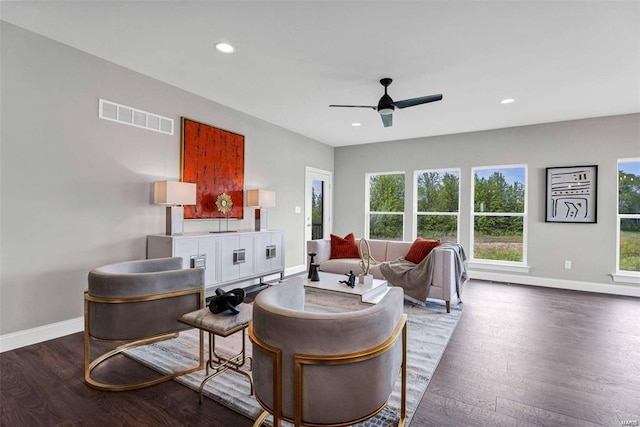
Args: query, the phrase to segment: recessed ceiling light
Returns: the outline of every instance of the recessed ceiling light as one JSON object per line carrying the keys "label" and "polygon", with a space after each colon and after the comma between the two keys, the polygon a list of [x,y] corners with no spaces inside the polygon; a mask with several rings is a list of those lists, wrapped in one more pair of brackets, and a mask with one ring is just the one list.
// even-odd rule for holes
{"label": "recessed ceiling light", "polygon": [[508,98],[506,99],[504,99],[499,102],[502,104],[509,104],[514,102],[515,100],[516,99]]}
{"label": "recessed ceiling light", "polygon": [[228,43],[220,42],[215,45],[215,48],[219,51],[225,53],[233,53],[235,50],[235,48],[229,44]]}
{"label": "recessed ceiling light", "polygon": [[351,126],[356,127],[360,127],[361,125],[361,123],[355,122],[351,124],[353,125]]}

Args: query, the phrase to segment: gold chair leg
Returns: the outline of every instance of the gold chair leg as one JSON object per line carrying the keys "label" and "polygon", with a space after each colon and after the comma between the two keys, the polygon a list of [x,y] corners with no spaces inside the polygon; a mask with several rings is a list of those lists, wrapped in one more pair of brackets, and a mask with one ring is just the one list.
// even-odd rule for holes
{"label": "gold chair leg", "polygon": [[[105,391],[124,391],[137,389],[151,386],[204,368],[204,358],[203,331],[199,330],[199,361],[198,365],[184,370],[165,375],[152,380],[134,383],[120,384],[116,384],[104,383],[93,379],[91,376],[92,371],[99,365],[110,358],[123,352],[126,350],[161,341],[178,337],[180,332],[173,332],[154,337],[131,341],[103,354],[91,362],[91,342],[92,338],[89,333],[90,329],[90,301],[105,303],[117,303],[132,302],[128,300],[108,299],[88,295],[88,291],[85,291],[84,296],[84,380],[87,385],[95,389]],[[171,296],[182,295],[197,293],[199,296],[199,304],[200,308],[204,308],[204,290],[200,289],[196,291],[189,290],[171,293]],[[150,297],[151,300],[158,299],[161,297]]]}
{"label": "gold chair leg", "polygon": [[400,417],[398,427],[404,427],[406,419],[406,415],[407,379],[407,351],[408,343],[407,338],[408,334],[407,329],[407,323],[405,323],[402,332],[402,359],[401,382],[401,398]]}
{"label": "gold chair leg", "polygon": [[253,425],[253,427],[259,427],[270,414],[268,411],[263,411],[260,415],[256,420]]}
{"label": "gold chair leg", "polygon": [[106,360],[127,350],[165,340],[177,338],[179,334],[175,333],[167,334],[162,336],[134,341],[120,346],[98,357],[94,360],[90,362],[90,344],[91,338],[85,328],[84,359],[85,363],[84,374],[85,383],[92,388],[103,391],[127,391],[147,387],[158,384],[195,371],[203,369],[204,365],[203,348],[203,335],[200,331],[200,356],[198,365],[190,368],[162,376],[151,380],[127,384],[114,384],[106,383],[95,380],[91,376],[91,372],[99,365]]}

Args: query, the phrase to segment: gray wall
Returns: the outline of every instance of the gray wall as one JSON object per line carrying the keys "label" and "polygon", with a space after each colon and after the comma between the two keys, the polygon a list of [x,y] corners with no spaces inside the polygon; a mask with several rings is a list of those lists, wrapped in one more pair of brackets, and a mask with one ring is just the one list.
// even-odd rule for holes
{"label": "gray wall", "polygon": [[[296,267],[307,261],[303,250],[304,230],[303,214],[294,214],[294,206],[304,206],[304,185],[305,165],[333,171],[334,152],[333,148],[37,35],[2,21],[1,26],[1,197],[0,236],[1,240],[0,335],[82,316],[87,273],[93,267],[113,262],[145,258],[147,234],[164,233],[165,208],[151,204],[152,181],[179,178],[180,141],[180,115],[245,135],[245,186],[267,188],[276,192],[277,207],[269,210],[269,227],[285,230],[286,267]],[[172,136],[98,119],[98,98],[105,99],[175,119],[176,133]],[[218,229],[216,221],[187,221],[186,231]],[[245,220],[232,225],[242,229],[252,228],[253,209],[245,209]]]}
{"label": "gray wall", "polygon": [[[626,115],[547,124],[375,144],[336,148],[334,178],[335,186],[335,213],[334,232],[343,235],[353,231],[358,237],[364,234],[364,206],[365,174],[369,172],[402,171],[406,173],[406,211],[405,240],[412,240],[413,170],[436,168],[461,168],[460,242],[467,248],[470,244],[470,203],[471,167],[510,164],[527,164],[529,176],[528,202],[529,207],[528,260],[530,276],[600,283],[613,283],[610,274],[615,272],[616,234],[616,206],[617,158],[640,157],[640,114]],[[545,167],[584,165],[599,165],[597,224],[564,224],[544,222]],[[564,260],[572,260],[572,270],[564,270]]]}

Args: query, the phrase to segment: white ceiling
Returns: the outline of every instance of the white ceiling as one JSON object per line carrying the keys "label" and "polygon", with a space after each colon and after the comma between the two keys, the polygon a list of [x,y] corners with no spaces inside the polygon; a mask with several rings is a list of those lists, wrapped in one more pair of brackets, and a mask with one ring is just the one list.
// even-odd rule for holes
{"label": "white ceiling", "polygon": [[[0,2],[1,19],[327,144],[338,146],[492,129],[530,124],[640,112],[640,1],[493,1],[298,1],[276,2],[161,1],[131,2],[74,1]],[[441,93],[445,96],[443,101],[395,111],[393,128],[385,128],[374,110],[328,108],[329,104],[376,104],[384,90],[377,80],[383,77],[394,78],[388,93],[396,100]],[[220,54],[212,46],[219,41],[227,41],[237,48],[233,55]],[[503,106],[499,101],[509,97],[517,101]],[[362,127],[351,127],[351,122],[362,122]]]}

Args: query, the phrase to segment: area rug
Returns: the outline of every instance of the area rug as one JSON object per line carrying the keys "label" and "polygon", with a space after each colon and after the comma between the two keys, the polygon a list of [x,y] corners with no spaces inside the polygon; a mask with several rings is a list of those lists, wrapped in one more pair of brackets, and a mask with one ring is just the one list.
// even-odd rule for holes
{"label": "area rug", "polygon": [[[416,305],[406,302],[405,311],[408,315],[407,394],[407,426],[409,424],[454,330],[462,314],[462,305],[451,306],[451,313],[446,313],[444,306],[434,302],[427,302],[426,306]],[[190,330],[180,334],[179,338],[160,342],[126,351],[128,356],[162,373],[168,373],[190,366],[197,365],[198,351],[198,330]],[[249,395],[250,387],[247,378],[232,371],[228,371],[206,383],[204,395],[253,420],[258,417],[262,409],[253,396]],[[355,310],[363,307],[357,298],[340,298],[330,293],[309,289],[306,296],[306,309],[317,311],[332,311]],[[386,408],[373,418],[356,425],[360,427],[397,426],[399,417],[401,380],[397,380],[395,389]],[[226,338],[216,338],[216,349],[223,356],[236,355],[241,348],[241,332]],[[205,373],[205,369],[176,378],[178,382],[198,392]],[[251,354],[251,345],[247,336],[247,353]],[[194,394],[194,403],[199,398]]]}

